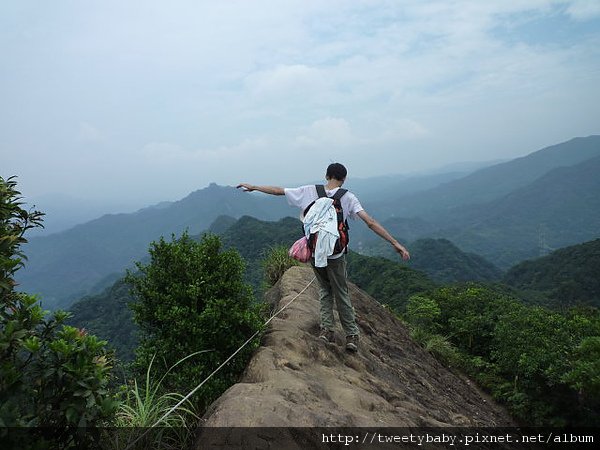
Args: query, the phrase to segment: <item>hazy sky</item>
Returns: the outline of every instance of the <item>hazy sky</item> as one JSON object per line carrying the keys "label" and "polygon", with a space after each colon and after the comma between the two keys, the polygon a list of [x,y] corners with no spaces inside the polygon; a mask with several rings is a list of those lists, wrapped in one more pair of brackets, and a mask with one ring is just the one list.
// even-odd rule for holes
{"label": "hazy sky", "polygon": [[240,181],[285,185],[317,179],[330,161],[345,162],[352,178],[423,170],[454,162],[512,158],[574,137],[600,133],[600,1],[596,0],[418,0],[220,1],[5,0],[0,3],[0,176],[18,175],[22,192],[32,197],[60,193],[79,198],[147,204],[163,200],[175,200],[210,183],[233,184]]}

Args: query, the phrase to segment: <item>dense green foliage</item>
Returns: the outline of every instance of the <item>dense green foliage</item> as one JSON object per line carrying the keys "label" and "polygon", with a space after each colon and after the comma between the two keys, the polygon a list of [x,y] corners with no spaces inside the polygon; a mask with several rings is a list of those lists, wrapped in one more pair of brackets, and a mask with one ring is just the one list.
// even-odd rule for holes
{"label": "dense green foliage", "polygon": [[397,311],[403,311],[409,297],[414,294],[432,289],[435,285],[424,273],[380,257],[368,257],[349,251],[347,269],[349,279],[361,288],[384,304],[388,305]]}
{"label": "dense green foliage", "polygon": [[117,405],[108,389],[111,365],[111,357],[105,350],[106,343],[80,329],[64,325],[67,313],[58,312],[48,319],[35,298],[20,293],[14,297],[0,315],[0,400],[2,405],[0,409],[0,425],[5,426],[31,426],[64,428],[62,439],[70,438],[76,427],[100,425],[111,418]]}
{"label": "dense green foliage", "polygon": [[500,279],[502,272],[490,262],[477,254],[464,252],[447,239],[419,239],[407,245],[411,254],[411,259],[405,263],[389,244],[384,241],[379,240],[364,248],[363,255],[381,256],[400,263],[417,270],[423,271],[434,281],[440,283],[447,283],[469,281],[494,281]]}
{"label": "dense green foliage", "polygon": [[600,307],[600,238],[596,240],[557,250],[544,257],[520,263],[509,270],[504,277],[503,282],[520,290],[522,296],[531,301],[545,304],[554,307],[566,307],[578,305],[587,305]]}
{"label": "dense green foliage", "polygon": [[506,404],[515,417],[525,424],[557,426],[570,425],[595,426],[600,418],[600,383],[598,355],[600,351],[600,315],[598,310],[573,310],[565,315],[538,307],[527,306],[499,291],[475,284],[439,288],[427,294],[411,298],[406,318],[429,333],[435,332],[447,336],[455,352],[449,359],[490,391],[496,399]]}
{"label": "dense green foliage", "polygon": [[105,342],[76,328],[63,324],[69,313],[59,312],[49,317],[39,304],[38,298],[15,291],[14,273],[22,266],[25,257],[20,248],[26,241],[24,234],[29,228],[41,225],[42,214],[36,211],[30,212],[22,209],[19,195],[14,178],[0,179],[0,301],[2,305],[0,309],[0,427],[28,426],[54,427],[57,433],[45,442],[39,441],[39,448],[73,444],[78,439],[77,426],[96,426],[111,418],[117,404],[107,390],[111,365],[111,356],[105,350]]}
{"label": "dense green foliage", "polygon": [[25,259],[27,259],[20,247],[28,241],[24,236],[27,231],[36,227],[43,227],[42,223],[44,214],[38,211],[27,211],[22,208],[20,193],[16,188],[17,184],[15,177],[10,177],[6,180],[0,176],[0,296],[10,296],[15,285],[14,278],[16,271],[23,267]]}
{"label": "dense green foliage", "polygon": [[[171,243],[161,239],[150,246],[150,260],[148,264],[137,263],[138,273],[129,272],[125,280],[132,286],[137,301],[131,304],[140,332],[140,343],[136,353],[136,366],[145,371],[155,357],[158,363],[157,370],[165,372],[178,361],[195,352],[208,351],[177,365],[165,380],[165,387],[181,393],[190,390],[207,376],[261,326],[260,305],[253,301],[252,290],[243,280],[244,265],[242,259],[235,250],[223,251],[220,239],[215,235],[204,235],[200,242],[193,240],[186,232],[179,238],[173,237]],[[258,342],[254,341],[243,350],[208,382],[198,394],[197,403],[201,410],[237,380]]]}

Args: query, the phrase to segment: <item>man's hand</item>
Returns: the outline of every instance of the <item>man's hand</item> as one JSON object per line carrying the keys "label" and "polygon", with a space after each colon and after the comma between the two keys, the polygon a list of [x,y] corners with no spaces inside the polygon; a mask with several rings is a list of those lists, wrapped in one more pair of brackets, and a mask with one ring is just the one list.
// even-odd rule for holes
{"label": "man's hand", "polygon": [[410,259],[410,254],[406,248],[400,244],[398,243],[394,243],[393,246],[396,252],[397,252],[401,255],[403,260],[405,260],[405,261]]}
{"label": "man's hand", "polygon": [[240,188],[245,192],[251,192],[255,190],[256,189],[255,186],[252,185],[248,183],[240,183],[237,187],[239,190]]}

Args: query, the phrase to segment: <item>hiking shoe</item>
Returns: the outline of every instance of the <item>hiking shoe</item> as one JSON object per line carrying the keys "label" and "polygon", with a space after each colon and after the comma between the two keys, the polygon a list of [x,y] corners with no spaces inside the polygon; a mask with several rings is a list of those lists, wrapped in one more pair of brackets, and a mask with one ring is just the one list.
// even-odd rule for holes
{"label": "hiking shoe", "polygon": [[353,353],[358,351],[359,336],[357,335],[346,336],[346,350],[353,352]]}
{"label": "hiking shoe", "polygon": [[319,338],[321,339],[327,343],[334,343],[335,341],[335,335],[334,330],[332,330],[322,329]]}

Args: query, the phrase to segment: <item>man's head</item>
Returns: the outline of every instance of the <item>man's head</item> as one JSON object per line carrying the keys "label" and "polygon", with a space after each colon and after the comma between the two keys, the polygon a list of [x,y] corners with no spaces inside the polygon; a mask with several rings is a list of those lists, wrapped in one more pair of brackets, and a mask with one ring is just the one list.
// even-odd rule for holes
{"label": "man's head", "polygon": [[340,181],[344,181],[347,175],[347,170],[342,164],[338,163],[333,163],[328,166],[326,174],[326,179],[334,179]]}

